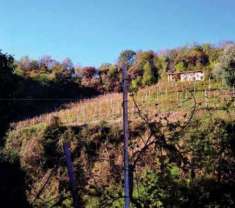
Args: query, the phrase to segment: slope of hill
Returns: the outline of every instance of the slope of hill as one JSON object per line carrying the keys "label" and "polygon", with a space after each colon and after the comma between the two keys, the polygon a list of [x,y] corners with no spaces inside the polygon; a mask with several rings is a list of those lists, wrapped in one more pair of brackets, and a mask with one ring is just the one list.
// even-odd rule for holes
{"label": "slope of hill", "polygon": [[[223,190],[227,193],[227,206],[231,205],[233,196],[230,191],[233,170],[228,168],[234,167],[233,150],[234,119],[235,117],[233,92],[219,83],[206,81],[193,83],[186,82],[168,83],[163,81],[156,85],[142,89],[135,95],[130,97],[129,111],[130,117],[130,152],[131,162],[134,166],[133,207],[146,207],[146,203],[168,206],[172,199],[175,204],[187,206],[197,197],[196,207],[200,206],[200,200],[207,200],[209,205],[216,203],[220,204],[219,200],[225,200],[224,195],[214,200],[213,196]],[[85,207],[122,207],[122,129],[121,125],[122,103],[121,94],[109,94],[103,96],[67,105],[64,109],[38,117],[13,124],[6,137],[6,144],[3,152],[14,161],[17,157],[23,169],[26,173],[27,179],[27,198],[34,207],[52,207],[57,205],[71,208],[71,200],[61,144],[67,141],[71,147],[76,175],[77,186],[80,203]],[[177,200],[167,191],[170,186],[185,200]],[[153,196],[156,189],[163,198]],[[211,184],[216,184],[217,190],[210,190]],[[204,194],[203,190],[207,190],[206,198],[199,198]],[[187,195],[191,192],[199,196]],[[223,140],[223,148],[220,144]],[[159,176],[163,180],[159,182]],[[135,100],[138,106],[134,105]]]}
{"label": "slope of hill", "polygon": [[[223,111],[223,105],[231,99],[233,92],[221,83],[208,81],[198,82],[169,82],[161,81],[160,83],[143,89],[134,95],[136,101],[141,108],[143,110],[151,115],[156,109],[156,103],[158,113],[175,112],[187,112],[193,105],[192,95],[195,96],[197,104],[197,109],[200,110],[211,108],[217,112]],[[112,93],[89,99],[81,100],[77,102],[73,102],[63,107],[63,109],[54,111],[55,112],[40,115],[33,118],[14,123],[11,124],[17,128],[20,128],[32,126],[38,124],[44,124],[49,125],[53,117],[58,117],[62,123],[67,126],[76,125],[81,125],[87,123],[98,123],[102,121],[111,122],[120,121],[122,114],[122,95],[118,93]],[[134,105],[132,95],[129,98],[129,113],[130,119],[136,119],[136,109]],[[38,102],[40,106],[40,99]]]}

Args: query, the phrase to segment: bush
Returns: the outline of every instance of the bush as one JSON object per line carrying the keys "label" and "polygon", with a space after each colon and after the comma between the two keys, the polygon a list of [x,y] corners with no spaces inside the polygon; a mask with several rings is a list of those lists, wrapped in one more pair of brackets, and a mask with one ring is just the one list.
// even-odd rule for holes
{"label": "bush", "polygon": [[130,90],[134,92],[134,91],[138,90],[138,89],[141,85],[141,77],[136,77],[138,78],[134,79],[131,81]]}
{"label": "bush", "polygon": [[231,87],[235,85],[235,45],[228,45],[224,50],[223,54],[220,58],[220,63],[216,65],[214,69],[214,73],[217,78],[222,78],[225,82],[227,85]]}
{"label": "bush", "polygon": [[157,82],[157,78],[154,73],[150,63],[148,61],[144,66],[144,72],[142,81],[143,85],[147,85],[149,86]]}
{"label": "bush", "polygon": [[187,69],[184,64],[183,62],[180,62],[176,64],[175,67],[176,71],[178,72],[182,72],[186,70]]}

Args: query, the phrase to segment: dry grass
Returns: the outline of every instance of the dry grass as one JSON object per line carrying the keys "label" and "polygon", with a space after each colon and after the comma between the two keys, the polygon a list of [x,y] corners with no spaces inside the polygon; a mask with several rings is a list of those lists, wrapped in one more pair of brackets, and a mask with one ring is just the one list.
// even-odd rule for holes
{"label": "dry grass", "polygon": [[[228,90],[221,86],[219,88],[217,83],[199,82],[194,84],[185,82],[173,83],[161,82],[158,84],[141,90],[137,93],[136,98],[137,102],[146,113],[153,114],[157,111],[158,113],[171,112],[186,112],[191,109],[193,102],[191,98],[191,93],[194,94],[197,101],[198,107],[202,109],[208,107],[218,109],[222,108],[227,101],[231,97],[228,93]],[[102,121],[113,122],[117,122],[121,121],[122,111],[122,95],[117,93],[113,93],[111,94],[103,95],[92,99],[88,99],[67,105],[64,109],[56,111],[51,113],[43,114],[39,116],[12,124],[17,129],[31,126],[42,123],[49,124],[54,116],[58,116],[64,125],[80,125],[86,123],[93,123]],[[136,110],[133,104],[132,99],[130,96],[129,109],[129,114],[130,120],[136,119]]]}

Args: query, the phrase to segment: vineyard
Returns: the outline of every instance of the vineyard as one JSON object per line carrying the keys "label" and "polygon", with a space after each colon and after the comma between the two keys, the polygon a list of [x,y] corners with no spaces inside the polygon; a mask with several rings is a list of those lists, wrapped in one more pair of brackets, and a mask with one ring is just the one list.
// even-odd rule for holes
{"label": "vineyard", "polygon": [[19,1],[1,1],[0,58],[0,208],[168,208],[235,208],[235,35],[235,17],[234,13],[235,1],[93,1],[27,1],[24,5]]}
{"label": "vineyard", "polygon": [[[141,190],[147,190],[154,183],[160,186],[164,185],[163,194],[169,186],[178,190],[185,184],[185,191],[179,193],[183,196],[192,190],[187,181],[191,181],[190,165],[186,171],[180,169],[181,163],[177,163],[179,155],[197,165],[204,163],[202,167],[195,169],[197,177],[203,176],[206,180],[211,180],[211,174],[217,166],[213,165],[215,160],[221,166],[219,158],[221,149],[217,148],[223,138],[235,138],[229,134],[227,129],[233,128],[226,123],[234,123],[235,113],[234,90],[227,88],[223,83],[213,81],[191,82],[168,82],[160,81],[158,84],[144,88],[135,93],[129,93],[129,113],[130,147],[129,152],[131,164],[135,164],[135,171],[133,175],[133,197],[145,201],[148,195],[142,194]],[[61,141],[66,139],[71,146],[74,167],[78,178],[79,190],[87,207],[93,208],[100,207],[122,207],[123,198],[122,193],[123,148],[122,131],[122,94],[112,93],[94,98],[72,102],[51,113],[13,123],[6,136],[6,142],[4,150],[13,158],[19,155],[22,166],[27,172],[35,171],[28,177],[32,177],[32,183],[27,190],[27,196],[30,202],[36,207],[46,207],[50,202],[57,203],[57,199],[61,194],[59,187],[66,175],[58,176],[60,169],[53,168],[56,160],[59,165],[64,157],[61,153]],[[166,157],[167,153],[174,144],[178,147],[169,153],[171,159],[175,159],[175,163],[171,163],[167,170],[171,171],[173,183],[165,184],[165,180],[151,181],[155,174],[161,174],[161,157]],[[228,166],[231,170],[226,169],[225,176],[234,172],[234,162],[229,160]],[[101,195],[93,188],[96,186],[104,191],[103,186],[109,190]],[[42,197],[36,198],[35,193],[40,193]],[[71,207],[71,201],[67,201],[68,207]],[[160,146],[163,138],[166,142]],[[44,164],[50,168],[44,169]],[[209,183],[208,187],[213,187]],[[151,129],[152,125],[156,128]],[[117,199],[113,200],[117,195]],[[202,186],[207,187],[207,184]]]}
{"label": "vineyard", "polygon": [[[137,110],[133,102],[133,96],[139,107],[146,113],[150,115],[157,113],[159,114],[170,113],[174,114],[188,112],[193,106],[195,102],[193,98],[195,98],[198,112],[209,109],[213,110],[216,115],[217,112],[221,116],[225,113],[223,108],[231,102],[234,96],[234,89],[230,90],[222,83],[209,81],[195,82],[165,82],[163,81],[155,85],[139,90],[135,95],[129,94],[129,119],[132,120],[136,119],[137,115]],[[118,122],[121,120],[122,110],[122,95],[118,93],[113,93],[111,94],[103,95],[95,98],[72,102],[69,104],[65,105],[63,109],[21,121],[11,124],[17,129],[37,125],[49,125],[53,117],[58,117],[61,121],[63,125],[69,126],[73,126],[91,123],[98,123],[102,121],[111,122]],[[235,108],[235,103],[233,103],[232,108]]]}

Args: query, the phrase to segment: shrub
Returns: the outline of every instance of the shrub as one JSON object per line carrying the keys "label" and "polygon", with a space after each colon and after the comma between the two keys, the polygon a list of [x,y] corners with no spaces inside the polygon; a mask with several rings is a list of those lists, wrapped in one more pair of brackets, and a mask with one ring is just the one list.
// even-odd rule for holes
{"label": "shrub", "polygon": [[157,82],[157,78],[154,73],[150,63],[148,61],[144,66],[144,72],[142,81],[143,85],[147,85],[149,86]]}
{"label": "shrub", "polygon": [[230,45],[225,48],[223,54],[220,58],[220,63],[215,67],[214,72],[217,76],[218,77],[222,77],[222,79],[224,79],[226,84],[231,87],[235,85],[235,45],[233,44],[234,45]]}

